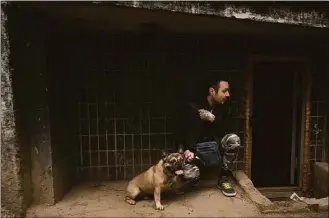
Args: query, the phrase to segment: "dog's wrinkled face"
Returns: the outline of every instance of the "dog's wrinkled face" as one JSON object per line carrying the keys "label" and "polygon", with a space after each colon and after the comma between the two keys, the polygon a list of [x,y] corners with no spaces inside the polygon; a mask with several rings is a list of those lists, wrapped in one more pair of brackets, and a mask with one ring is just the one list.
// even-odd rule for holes
{"label": "dog's wrinkled face", "polygon": [[164,167],[167,172],[172,175],[179,175],[183,174],[183,167],[184,163],[183,152],[184,151],[180,150],[176,153],[167,153],[163,152],[162,156],[163,164]]}

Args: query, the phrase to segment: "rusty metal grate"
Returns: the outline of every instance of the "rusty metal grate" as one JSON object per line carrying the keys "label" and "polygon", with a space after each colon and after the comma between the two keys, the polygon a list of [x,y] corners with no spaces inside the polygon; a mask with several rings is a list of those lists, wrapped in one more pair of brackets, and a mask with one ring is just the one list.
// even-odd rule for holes
{"label": "rusty metal grate", "polygon": [[[127,102],[125,105],[132,108],[135,108],[142,117],[138,118],[137,125],[130,125],[134,121],[126,115],[120,116],[116,113],[116,103],[107,101],[103,102],[95,101],[97,102],[83,101],[77,103],[79,119],[79,135],[78,135],[80,158],[78,173],[80,178],[89,179],[93,178],[114,180],[127,179],[148,168],[158,160],[161,149],[174,150],[174,143],[172,130],[173,121],[171,116],[164,111],[162,115],[159,113],[152,102],[147,102],[140,106]],[[244,120],[240,113],[232,115],[240,109],[238,102],[232,102],[231,110],[232,122],[237,130],[238,135],[243,139],[243,124]],[[243,149],[240,149],[239,159],[237,160],[240,170],[243,165]],[[158,116],[152,115],[155,111]]]}
{"label": "rusty metal grate", "polygon": [[324,161],[325,158],[324,153],[325,148],[325,144],[326,120],[326,116],[325,112],[326,108],[326,102],[324,101],[313,101],[312,104],[311,126],[311,153],[310,160],[317,161]]}
{"label": "rusty metal grate", "polygon": [[[230,75],[230,83],[232,87],[232,100],[230,104],[230,114],[235,131],[243,139],[244,122],[243,109],[244,75],[240,70],[242,59],[235,55],[211,53],[202,54],[197,51],[197,46],[201,46],[201,41],[189,39],[189,43],[195,43],[195,47],[176,45],[171,50],[167,48],[157,48],[164,50],[155,52],[140,51],[133,53],[131,47],[124,52],[117,47],[118,51],[104,52],[97,50],[98,56],[84,58],[81,64],[81,77],[84,77],[80,85],[80,97],[76,104],[78,120],[77,143],[79,152],[78,179],[83,180],[126,180],[143,171],[159,160],[160,150],[164,149],[172,151],[175,145],[173,133],[174,129],[174,109],[179,101],[176,96],[177,88],[183,83],[191,93],[204,77],[216,75],[219,79],[223,74]],[[240,169],[243,165],[243,149],[240,149],[239,159],[237,162]],[[135,39],[125,44],[134,47],[132,43],[142,43]],[[186,51],[187,47],[196,50],[191,52]],[[178,76],[176,72],[189,72]],[[120,46],[125,43],[113,43]],[[119,37],[114,40],[123,40]],[[166,40],[176,40],[167,38]]]}
{"label": "rusty metal grate", "polygon": [[311,118],[311,122],[310,126],[311,132],[310,144],[311,148],[310,159],[311,162],[318,161],[326,161],[325,146],[326,137],[327,117],[328,102],[326,94],[321,86],[325,84],[321,81],[325,81],[324,77],[323,79],[324,73],[318,72],[314,73],[313,78],[313,84],[314,84],[312,92],[312,99]]}
{"label": "rusty metal grate", "polygon": [[310,145],[309,168],[309,173],[308,178],[309,182],[310,192],[312,192],[313,188],[313,167],[315,162],[327,162],[327,155],[326,144],[328,139],[326,138],[328,117],[327,110],[328,112],[328,98],[327,94],[323,88],[325,85],[326,78],[325,80],[324,75],[327,72],[320,68],[313,74],[312,99],[311,118],[310,131],[311,129],[310,140]]}
{"label": "rusty metal grate", "polygon": [[[149,102],[142,103],[142,106],[127,102],[119,105],[114,101],[99,101],[96,97],[96,102],[93,103],[89,101],[83,102],[78,102],[79,120],[79,137],[80,157],[79,176],[86,178],[92,178],[116,180],[131,178],[134,175],[148,168],[158,160],[161,149],[173,150],[173,141],[172,132],[170,132],[171,117],[167,117],[165,109],[162,114],[154,115],[156,108],[152,107],[155,103]],[[123,114],[117,111],[125,108],[129,107],[137,111],[139,117],[135,120],[129,117],[129,113]]]}
{"label": "rusty metal grate", "polygon": [[[128,179],[151,166],[159,159],[160,150],[165,149],[170,151],[174,149],[173,131],[173,119],[169,111],[166,110],[167,105],[157,105],[151,102],[146,102],[139,104],[129,102],[117,103],[111,99],[101,101],[96,95],[94,98],[87,98],[83,101],[77,102],[77,108],[79,119],[79,133],[78,135],[80,159],[78,173],[79,177],[87,180],[93,178],[115,180]],[[230,107],[230,115],[232,118],[232,123],[235,127],[237,133],[243,139],[244,118],[243,118],[241,102],[232,101]],[[243,165],[243,149],[240,149],[239,159],[237,161],[240,170]],[[136,113],[136,117],[128,117],[131,115],[128,108],[133,109]],[[90,93],[96,93],[91,90]]]}

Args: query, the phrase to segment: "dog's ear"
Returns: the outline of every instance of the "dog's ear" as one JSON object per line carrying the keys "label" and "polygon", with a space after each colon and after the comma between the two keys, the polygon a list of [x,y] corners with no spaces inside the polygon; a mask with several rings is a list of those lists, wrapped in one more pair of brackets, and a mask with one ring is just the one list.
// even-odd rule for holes
{"label": "dog's ear", "polygon": [[182,144],[179,144],[178,147],[177,153],[183,154],[184,153],[184,149]]}
{"label": "dog's ear", "polygon": [[161,158],[164,158],[168,156],[168,152],[163,150],[161,150]]}

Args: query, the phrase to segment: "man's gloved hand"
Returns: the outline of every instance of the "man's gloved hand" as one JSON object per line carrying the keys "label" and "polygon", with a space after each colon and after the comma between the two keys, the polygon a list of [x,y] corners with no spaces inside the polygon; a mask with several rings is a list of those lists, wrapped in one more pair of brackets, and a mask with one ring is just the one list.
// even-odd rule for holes
{"label": "man's gloved hand", "polygon": [[189,150],[186,150],[184,153],[184,158],[187,159],[185,160],[189,162],[193,161],[194,157],[194,153]]}
{"label": "man's gloved hand", "polygon": [[214,122],[215,118],[215,117],[211,112],[204,109],[201,109],[197,112],[199,112],[200,117],[202,120],[206,120],[212,122]]}

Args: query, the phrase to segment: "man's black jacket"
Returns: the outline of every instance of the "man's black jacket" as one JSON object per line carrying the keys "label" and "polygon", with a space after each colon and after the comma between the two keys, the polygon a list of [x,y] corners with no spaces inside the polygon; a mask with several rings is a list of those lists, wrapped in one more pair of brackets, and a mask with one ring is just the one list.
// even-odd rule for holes
{"label": "man's black jacket", "polygon": [[[206,100],[200,103],[190,102],[181,107],[176,111],[178,112],[174,119],[176,124],[176,129],[174,132],[174,137],[177,144],[181,144],[187,149],[194,151],[194,147],[197,143],[202,142],[211,141],[215,141],[219,142],[224,135],[232,132],[232,126],[230,122],[228,110],[228,105],[216,105],[215,107],[211,107],[206,98]],[[206,121],[202,120],[199,115],[199,109],[204,109],[212,112],[215,116],[215,122]]]}

